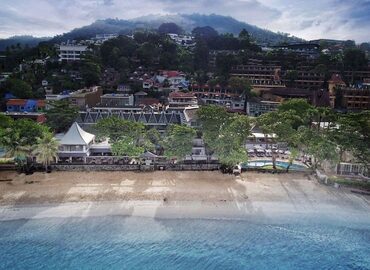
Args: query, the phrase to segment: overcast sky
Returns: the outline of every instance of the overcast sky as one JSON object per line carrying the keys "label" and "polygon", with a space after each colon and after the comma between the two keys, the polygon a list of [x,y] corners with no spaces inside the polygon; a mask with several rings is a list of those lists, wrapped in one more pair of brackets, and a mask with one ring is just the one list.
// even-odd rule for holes
{"label": "overcast sky", "polygon": [[370,0],[0,0],[0,38],[18,35],[51,36],[69,31],[74,28],[87,25],[98,19],[112,18],[129,19],[150,14],[157,14],[192,13],[228,15],[242,21],[275,31],[286,32],[307,39],[327,38],[338,39],[353,39],[359,42],[370,41]]}

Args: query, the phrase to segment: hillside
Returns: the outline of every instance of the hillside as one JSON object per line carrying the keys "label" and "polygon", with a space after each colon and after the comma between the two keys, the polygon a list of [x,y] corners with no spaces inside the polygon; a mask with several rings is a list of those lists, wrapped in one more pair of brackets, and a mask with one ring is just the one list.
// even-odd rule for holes
{"label": "hillside", "polygon": [[162,23],[173,22],[177,24],[187,32],[191,32],[193,28],[200,26],[210,26],[217,30],[220,33],[228,33],[237,34],[244,28],[260,43],[271,43],[275,44],[284,41],[296,41],[301,39],[288,37],[283,34],[277,33],[248,24],[237,20],[231,17],[213,14],[209,15],[193,14],[180,14],[176,15],[149,15],[129,20],[108,19],[96,21],[90,25],[75,29],[69,32],[54,38],[53,41],[58,41],[90,37],[97,34],[108,33],[113,33],[126,34],[138,29],[157,29]]}
{"label": "hillside", "polygon": [[45,37],[40,38],[24,35],[26,36],[16,36],[5,39],[0,39],[0,51],[5,51],[6,47],[14,45],[15,47],[18,43],[23,47],[27,45],[30,47],[33,47],[38,45],[39,43],[40,42],[49,40],[51,38]]}
{"label": "hillside", "polygon": [[89,25],[73,29],[72,31],[56,36],[52,39],[48,38],[37,38],[30,36],[17,36],[7,39],[0,39],[0,51],[4,50],[8,46],[19,44],[23,45],[27,44],[31,47],[37,45],[40,41],[44,41],[50,39],[51,42],[59,42],[68,40],[94,37],[96,34],[109,33],[128,34],[137,29],[157,29],[162,23],[169,22],[174,22],[184,29],[185,31],[190,33],[195,27],[210,26],[217,30],[220,33],[231,33],[236,35],[244,28],[250,33],[257,42],[274,44],[285,41],[300,41],[302,40],[294,37],[287,37],[287,35],[281,33],[277,33],[243,22],[237,20],[231,17],[213,14],[209,15],[193,14],[179,14],[175,15],[149,15],[129,20],[110,19],[98,20]]}

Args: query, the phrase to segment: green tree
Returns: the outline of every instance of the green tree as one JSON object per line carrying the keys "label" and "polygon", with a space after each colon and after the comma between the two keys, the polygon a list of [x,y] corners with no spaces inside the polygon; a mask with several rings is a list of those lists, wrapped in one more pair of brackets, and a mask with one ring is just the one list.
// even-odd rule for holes
{"label": "green tree", "polygon": [[110,118],[105,118],[98,121],[95,128],[96,128],[99,137],[104,137],[109,138],[110,142],[114,143],[114,142],[118,141],[122,138],[132,138],[137,143],[143,138],[144,134],[145,127],[142,123],[125,120],[117,117],[108,117]]}
{"label": "green tree", "polygon": [[37,161],[41,163],[45,166],[45,169],[47,172],[49,164],[54,161],[57,157],[59,142],[56,140],[51,132],[44,132],[42,136],[38,138],[35,146],[33,151],[33,155],[35,156]]}
{"label": "green tree", "polygon": [[229,79],[229,85],[233,91],[239,94],[243,95],[247,97],[250,96],[251,90],[252,89],[251,84],[249,80],[245,78],[244,78],[233,77]]}
{"label": "green tree", "polygon": [[193,141],[196,135],[196,131],[193,128],[181,125],[178,125],[169,125],[167,129],[167,133],[163,143],[165,151],[164,153],[166,157],[172,158],[183,159],[186,155],[191,154],[192,149]]}
{"label": "green tree", "polygon": [[344,53],[344,57],[343,61],[345,68],[349,69],[353,72],[352,73],[351,83],[354,83],[354,73],[356,70],[360,70],[366,67],[368,62],[365,52],[359,49],[355,48],[350,48],[352,49],[347,49]]}
{"label": "green tree", "polygon": [[24,81],[14,78],[12,78],[7,80],[6,81],[3,88],[4,89],[11,93],[18,98],[25,98],[23,99],[31,98],[33,97],[32,88],[29,84]]}
{"label": "green tree", "polygon": [[67,100],[57,100],[59,101],[54,101],[50,102],[50,107],[46,112],[46,116],[47,120],[46,124],[53,130],[56,132],[63,132],[69,129],[69,128],[76,119],[78,115],[78,108],[69,103]]}
{"label": "green tree", "polygon": [[206,145],[218,156],[220,163],[228,167],[231,167],[239,163],[247,160],[247,155],[245,147],[245,143],[251,129],[249,119],[247,116],[227,113],[225,109],[218,106],[213,105],[209,106],[203,106],[198,110],[197,115],[201,125],[201,131]]}
{"label": "green tree", "polygon": [[360,113],[353,113],[340,116],[337,122],[338,127],[330,130],[330,135],[340,148],[342,153],[344,151],[349,151],[356,157],[358,161],[366,165],[370,169],[370,111],[365,111]]}
{"label": "green tree", "polygon": [[231,168],[236,165],[242,162],[246,162],[248,158],[245,146],[245,143],[250,133],[251,126],[250,125],[249,119],[247,116],[234,114],[225,124],[220,126],[218,136],[212,150],[216,153],[219,160],[221,164],[227,166],[225,167]]}
{"label": "green tree", "polygon": [[130,137],[123,137],[125,136],[121,137],[116,141],[115,140],[111,146],[111,148],[112,154],[116,156],[123,156],[136,157],[144,153],[144,148],[136,145],[136,143],[134,139]]}

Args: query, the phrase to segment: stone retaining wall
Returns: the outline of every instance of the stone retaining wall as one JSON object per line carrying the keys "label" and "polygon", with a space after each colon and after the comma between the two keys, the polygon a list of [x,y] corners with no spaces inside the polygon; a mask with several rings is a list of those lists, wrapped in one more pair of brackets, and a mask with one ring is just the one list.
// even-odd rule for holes
{"label": "stone retaining wall", "polygon": [[81,165],[76,165],[72,164],[64,165],[59,164],[57,165],[52,165],[52,169],[54,170],[61,171],[136,171],[140,170],[140,165],[89,165],[85,164]]}
{"label": "stone retaining wall", "polygon": [[52,165],[52,170],[63,171],[151,171],[158,170],[181,171],[203,171],[218,170],[220,165],[216,164],[182,164],[154,165],[156,166],[150,165],[103,165],[81,164],[56,164]]}

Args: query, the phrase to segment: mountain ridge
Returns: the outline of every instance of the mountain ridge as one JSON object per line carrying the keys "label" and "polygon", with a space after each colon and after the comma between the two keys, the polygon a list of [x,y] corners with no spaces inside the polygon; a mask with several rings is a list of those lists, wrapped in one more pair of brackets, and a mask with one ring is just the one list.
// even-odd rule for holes
{"label": "mountain ridge", "polygon": [[[91,24],[73,29],[71,31],[53,37],[49,39],[52,43],[81,38],[89,38],[99,34],[108,33],[128,34],[139,29],[152,30],[156,30],[162,23],[173,22],[177,24],[187,32],[189,33],[196,27],[209,26],[213,28],[221,34],[226,33],[237,35],[243,28],[247,30],[258,43],[265,44],[276,44],[285,41],[302,41],[304,40],[296,37],[291,37],[287,34],[283,33],[278,33],[265,29],[237,20],[233,17],[214,14],[205,15],[205,14],[194,13],[192,14],[169,14],[167,15],[153,14],[143,16],[132,19],[114,19],[110,18],[97,20]],[[0,40],[0,50],[5,50],[5,46],[15,45],[16,43],[13,36],[13,44],[12,38]],[[31,37],[26,40],[30,46],[34,46],[38,39],[43,42],[48,38],[39,38]],[[23,45],[27,43],[22,42]]]}

